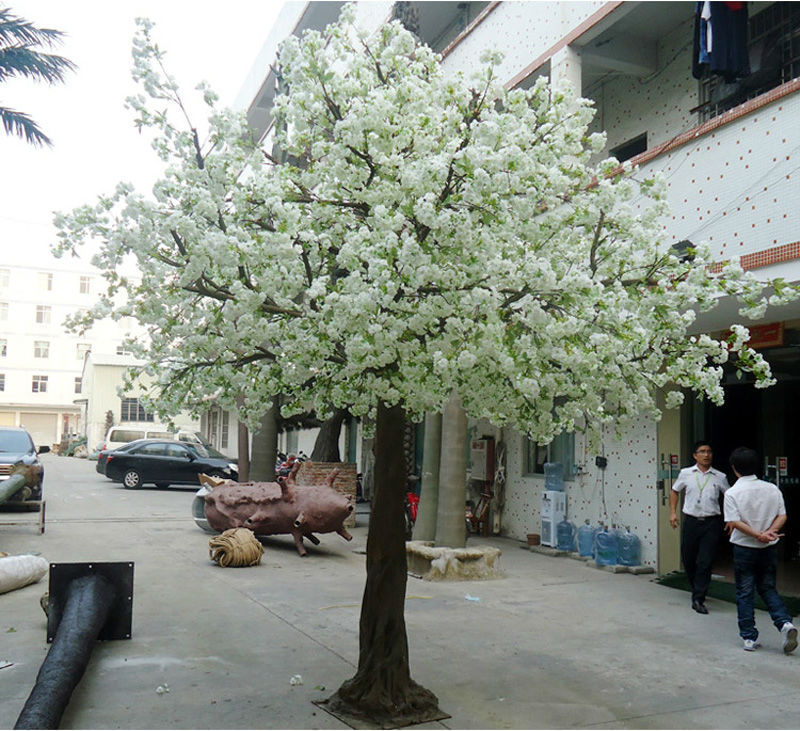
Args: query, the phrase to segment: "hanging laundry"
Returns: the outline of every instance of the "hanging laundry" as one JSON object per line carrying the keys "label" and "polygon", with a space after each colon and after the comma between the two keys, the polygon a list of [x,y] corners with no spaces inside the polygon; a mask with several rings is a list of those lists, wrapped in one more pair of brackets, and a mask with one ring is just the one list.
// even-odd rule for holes
{"label": "hanging laundry", "polygon": [[709,46],[713,40],[710,36],[711,28],[708,22],[711,15],[710,8],[711,4],[709,0],[696,2],[692,58],[692,76],[698,80],[709,75],[710,63]]}
{"label": "hanging laundry", "polygon": [[692,67],[693,78],[702,78],[710,73],[722,76],[727,84],[748,75],[750,71],[747,43],[748,37],[748,11],[746,2],[711,2],[707,1],[696,3]]}

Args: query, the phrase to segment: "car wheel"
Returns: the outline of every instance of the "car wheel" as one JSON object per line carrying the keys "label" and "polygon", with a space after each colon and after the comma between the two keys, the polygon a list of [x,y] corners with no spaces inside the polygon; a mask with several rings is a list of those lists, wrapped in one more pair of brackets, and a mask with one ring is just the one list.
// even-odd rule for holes
{"label": "car wheel", "polygon": [[159,482],[155,483],[157,488],[162,489],[168,488],[169,487],[169,483],[165,482]]}
{"label": "car wheel", "polygon": [[141,487],[142,482],[140,474],[135,469],[129,469],[124,474],[122,479],[123,485],[126,489],[135,489]]}
{"label": "car wheel", "polygon": [[212,470],[206,473],[209,477],[211,477],[219,479],[226,479],[226,476],[219,470]]}

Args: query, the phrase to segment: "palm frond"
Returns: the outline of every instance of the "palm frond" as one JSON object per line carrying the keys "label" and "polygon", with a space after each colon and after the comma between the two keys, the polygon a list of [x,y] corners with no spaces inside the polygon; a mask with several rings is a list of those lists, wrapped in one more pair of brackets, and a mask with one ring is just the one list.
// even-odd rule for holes
{"label": "palm frond", "polygon": [[62,41],[63,33],[57,30],[35,27],[32,23],[12,14],[10,8],[0,9],[0,44],[7,45],[41,45],[51,47]]}
{"label": "palm frond", "polygon": [[27,77],[53,84],[64,80],[64,74],[68,71],[74,70],[75,65],[64,57],[52,54],[39,52],[23,47],[13,47],[11,48],[0,48],[0,82],[13,77]]}
{"label": "palm frond", "polygon": [[0,106],[0,119],[7,134],[13,134],[25,139],[29,143],[36,145],[43,145],[52,146],[52,142],[48,136],[42,132],[38,126],[29,115],[6,108]]}

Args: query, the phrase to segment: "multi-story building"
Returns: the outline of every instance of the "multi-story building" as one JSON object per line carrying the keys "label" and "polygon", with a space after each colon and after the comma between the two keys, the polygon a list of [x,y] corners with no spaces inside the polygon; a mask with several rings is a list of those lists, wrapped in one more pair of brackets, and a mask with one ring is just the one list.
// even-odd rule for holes
{"label": "multi-story building", "polygon": [[[728,27],[744,28],[743,35],[729,38],[749,60],[750,69],[701,66],[698,60],[696,2],[373,2],[356,4],[359,22],[372,29],[396,15],[411,18],[421,39],[441,53],[445,72],[469,71],[488,47],[506,54],[497,71],[508,87],[527,87],[542,75],[555,84],[568,84],[596,105],[594,128],[607,133],[606,153],[639,165],[644,174],[660,171],[667,181],[672,214],[666,223],[671,240],[680,248],[705,239],[719,262],[738,256],[745,270],[800,281],[800,189],[797,163],[800,145],[800,2],[711,3],[712,13],[737,13]],[[781,482],[790,515],[800,510],[800,449],[793,407],[800,395],[800,304],[770,310],[754,329],[751,341],[771,363],[778,385],[758,391],[731,367],[725,374],[726,405],[719,407],[689,397],[681,410],[669,412],[659,424],[644,418],[620,439],[609,433],[598,456],[578,433],[563,435],[547,446],[532,445],[523,435],[482,423],[472,425],[470,435],[492,434],[507,445],[506,483],[503,507],[494,524],[503,534],[521,539],[541,529],[542,463],[556,458],[565,465],[569,517],[578,524],[585,519],[629,527],[641,537],[643,562],[663,573],[679,568],[678,535],[668,524],[668,490],[678,468],[690,462],[692,441],[709,438],[716,447],[715,465],[726,470],[728,453],[736,446],[749,445],[764,455],[768,474]],[[272,64],[280,39],[308,28],[321,28],[336,18],[342,2],[287,3],[238,99],[254,128],[268,140],[276,83]],[[697,319],[697,331],[718,334],[740,319],[733,302],[724,302],[712,313]],[[783,568],[797,555],[800,533],[789,521]]]}
{"label": "multi-story building", "polygon": [[64,434],[83,433],[78,403],[84,394],[83,373],[85,356],[90,352],[121,352],[125,331],[113,322],[98,324],[84,335],[71,334],[65,329],[64,321],[67,316],[93,305],[102,281],[97,271],[84,263],[31,257],[22,251],[5,250],[0,264],[0,425],[23,425],[29,430],[37,444],[52,444],[60,441]]}

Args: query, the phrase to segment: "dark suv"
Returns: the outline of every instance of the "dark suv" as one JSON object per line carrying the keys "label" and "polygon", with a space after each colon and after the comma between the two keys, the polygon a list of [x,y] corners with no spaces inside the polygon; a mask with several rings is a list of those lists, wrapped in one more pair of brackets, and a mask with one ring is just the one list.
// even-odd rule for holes
{"label": "dark suv", "polygon": [[[24,499],[31,500],[41,500],[44,471],[38,459],[37,451],[30,435],[24,428],[16,427],[0,427],[0,482],[7,480],[13,474],[16,465],[21,464],[35,467],[35,484],[29,486],[31,493]],[[50,452],[49,446],[42,446],[38,453]]]}

